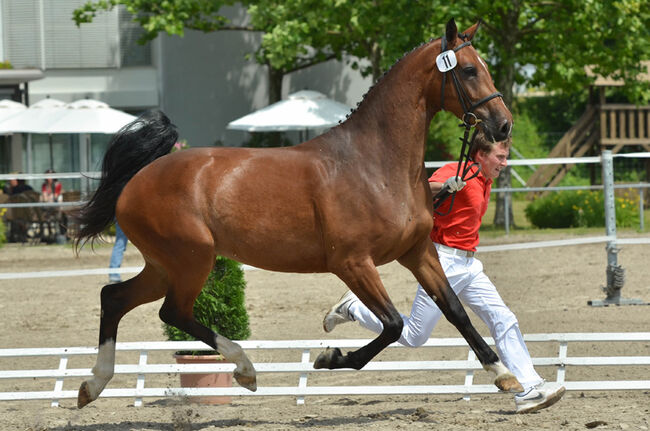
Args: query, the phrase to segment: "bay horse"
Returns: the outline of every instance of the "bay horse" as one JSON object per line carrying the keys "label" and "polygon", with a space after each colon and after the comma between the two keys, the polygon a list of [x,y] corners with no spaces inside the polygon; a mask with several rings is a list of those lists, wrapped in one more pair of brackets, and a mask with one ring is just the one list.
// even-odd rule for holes
{"label": "bay horse", "polygon": [[[512,117],[496,90],[486,66],[470,43],[478,28],[478,22],[460,35],[453,19],[447,22],[445,36],[417,47],[397,62],[371,89],[347,120],[320,136],[293,147],[256,149],[248,148],[194,148],[169,154],[179,134],[161,111],[147,112],[115,135],[103,160],[102,175],[96,192],[77,215],[82,226],[76,239],[76,249],[99,236],[115,219],[144,258],[144,269],[132,279],[102,287],[98,358],[91,378],[82,383],[78,395],[79,409],[97,398],[113,375],[117,330],[120,319],[132,308],[165,297],[159,313],[161,320],[198,338],[237,365],[233,375],[240,385],[253,391],[257,388],[255,368],[239,345],[197,323],[191,310],[218,254],[266,270],[301,273],[332,272],[383,322],[384,331],[366,346],[343,355],[338,349],[326,349],[313,364],[317,368],[361,368],[399,336],[404,323],[382,284],[376,266],[396,260],[408,269],[472,347],[484,368],[496,374],[495,385],[506,391],[522,391],[521,385],[478,334],[445,277],[429,235],[433,225],[433,204],[424,165],[425,142],[431,118],[443,107],[462,118],[472,115],[489,139],[500,142],[511,133]],[[447,80],[436,60],[443,47],[455,55],[454,82]]]}

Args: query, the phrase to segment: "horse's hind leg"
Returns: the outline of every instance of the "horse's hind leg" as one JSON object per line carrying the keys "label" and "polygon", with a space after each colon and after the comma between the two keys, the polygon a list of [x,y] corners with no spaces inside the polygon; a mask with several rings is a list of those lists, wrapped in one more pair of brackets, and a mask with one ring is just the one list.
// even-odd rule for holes
{"label": "horse's hind leg", "polygon": [[496,354],[487,344],[474,327],[460,301],[450,286],[439,262],[434,246],[428,239],[398,261],[410,270],[425,290],[432,298],[450,323],[454,325],[463,336],[477,356],[485,370],[494,372],[497,376],[494,383],[501,390],[513,392],[522,392],[523,388],[516,378],[501,362]]}
{"label": "horse's hind leg", "polygon": [[139,305],[157,300],[164,296],[167,289],[167,284],[160,274],[151,266],[147,264],[141,273],[135,277],[124,282],[103,286],[101,293],[101,311],[98,354],[96,364],[92,369],[93,377],[81,384],[78,395],[78,409],[83,407],[97,398],[114,374],[115,352],[115,347],[118,325],[121,319],[126,313]]}
{"label": "horse's hind leg", "polygon": [[344,356],[339,349],[328,349],[319,355],[314,363],[314,368],[326,368],[330,369],[347,368],[361,369],[375,356],[390,344],[398,340],[401,334],[403,326],[402,318],[391,302],[378,274],[373,262],[369,258],[359,262],[347,262],[341,270],[335,272],[347,285],[350,289],[381,321],[384,329],[379,336],[367,345],[355,351],[349,352]]}
{"label": "horse's hind leg", "polygon": [[227,338],[214,332],[197,322],[193,314],[193,306],[196,298],[199,294],[215,261],[214,255],[210,252],[207,256],[213,256],[202,265],[194,261],[191,271],[188,266],[171,271],[172,285],[159,312],[160,319],[202,341],[216,350],[228,361],[237,364],[233,375],[240,385],[252,391],[256,391],[256,372],[253,365],[241,347]]}

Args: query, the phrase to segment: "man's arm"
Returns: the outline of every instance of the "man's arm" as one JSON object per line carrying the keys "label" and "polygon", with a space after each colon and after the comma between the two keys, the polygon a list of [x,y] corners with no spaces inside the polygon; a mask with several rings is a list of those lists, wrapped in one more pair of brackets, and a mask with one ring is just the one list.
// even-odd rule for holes
{"label": "man's arm", "polygon": [[459,191],[467,184],[459,178],[454,176],[449,178],[445,182],[429,181],[429,186],[431,191],[434,196],[443,189],[446,189],[448,192],[453,193]]}
{"label": "man's arm", "polygon": [[441,191],[444,185],[444,183],[434,181],[430,181],[429,183],[429,187],[431,191],[434,196],[439,192]]}

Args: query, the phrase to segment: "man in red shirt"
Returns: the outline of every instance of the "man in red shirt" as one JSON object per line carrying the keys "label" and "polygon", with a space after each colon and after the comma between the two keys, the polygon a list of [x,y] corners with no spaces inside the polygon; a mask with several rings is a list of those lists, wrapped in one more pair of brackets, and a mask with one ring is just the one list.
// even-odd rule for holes
{"label": "man in red shirt", "polygon": [[[530,355],[523,340],[516,317],[506,305],[485,273],[481,262],[474,257],[479,240],[479,229],[488,205],[492,183],[506,166],[511,142],[489,143],[480,133],[476,137],[470,157],[481,165],[481,170],[475,178],[465,182],[456,177],[457,163],[450,163],[436,170],[429,180],[429,186],[434,196],[443,189],[455,194],[453,201],[450,197],[437,210],[433,227],[431,238],[438,252],[441,265],[452,288],[464,304],[470,308],[486,323],[494,340],[499,357],[507,368],[512,371],[524,388],[524,392],[515,395],[516,413],[528,413],[548,407],[558,401],[564,394],[565,388],[558,384],[545,382],[534,369]],[[419,284],[409,317],[402,315],[404,323],[402,334],[398,342],[408,347],[416,347],[425,343],[442,315],[441,311]],[[350,321],[357,321],[364,327],[380,334],[383,328],[382,322],[349,290],[324,318],[323,327],[326,332],[331,332],[336,325]],[[478,169],[473,167],[468,178]]]}

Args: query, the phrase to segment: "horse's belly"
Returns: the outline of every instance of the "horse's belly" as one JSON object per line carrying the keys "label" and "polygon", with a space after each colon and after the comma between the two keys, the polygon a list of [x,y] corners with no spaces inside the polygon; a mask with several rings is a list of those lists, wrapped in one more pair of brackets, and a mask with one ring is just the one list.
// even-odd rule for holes
{"label": "horse's belly", "polygon": [[[325,259],[320,232],[314,215],[308,205],[295,202],[291,207],[280,207],[271,203],[264,208],[258,208],[256,204],[248,205],[239,203],[237,211],[230,207],[223,207],[216,209],[216,216],[211,223],[217,253],[230,257],[235,260],[261,268],[278,271],[293,272],[321,272],[326,270]],[[242,211],[242,205],[248,208]]]}
{"label": "horse's belly", "polygon": [[244,233],[234,234],[226,236],[223,232],[217,234],[216,245],[217,253],[231,258],[237,261],[267,270],[286,272],[327,272],[326,261],[320,242],[311,235],[298,236],[289,234],[279,235],[275,232],[261,231],[252,229]]}

